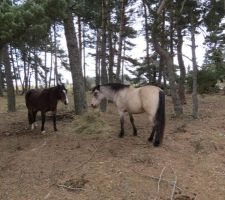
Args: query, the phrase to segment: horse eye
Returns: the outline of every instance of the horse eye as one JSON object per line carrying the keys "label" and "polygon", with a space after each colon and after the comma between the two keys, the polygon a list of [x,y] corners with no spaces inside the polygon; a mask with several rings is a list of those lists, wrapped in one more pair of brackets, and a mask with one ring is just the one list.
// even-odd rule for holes
{"label": "horse eye", "polygon": [[97,97],[98,95],[98,93],[96,91],[94,94],[94,97]]}

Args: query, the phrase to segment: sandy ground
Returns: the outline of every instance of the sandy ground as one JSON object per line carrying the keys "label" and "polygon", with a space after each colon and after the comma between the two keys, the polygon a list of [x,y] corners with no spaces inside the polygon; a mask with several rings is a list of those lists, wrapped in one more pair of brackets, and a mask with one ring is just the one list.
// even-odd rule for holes
{"label": "sandy ground", "polygon": [[[0,200],[70,200],[74,199],[83,200],[136,200],[171,199],[171,194],[175,200],[225,200],[225,96],[219,95],[207,95],[199,98],[200,108],[200,116],[198,120],[193,120],[191,116],[191,97],[188,95],[188,104],[184,106],[185,115],[181,118],[174,118],[171,98],[167,97],[166,105],[167,109],[167,120],[164,141],[162,147],[156,148],[147,142],[151,127],[145,114],[135,115],[135,123],[138,129],[138,137],[132,136],[132,129],[127,116],[125,122],[125,137],[121,139],[117,137],[119,130],[119,119],[115,107],[110,104],[107,113],[95,114],[99,117],[94,119],[104,120],[104,127],[99,131],[99,127],[92,129],[86,134],[82,133],[81,122],[81,118],[77,116],[65,115],[73,106],[65,109],[60,105],[59,112],[60,118],[57,123],[59,131],[54,133],[51,120],[46,121],[46,135],[40,134],[40,119],[38,129],[31,132],[27,123],[26,110],[22,97],[17,97],[17,113],[6,113],[5,108],[6,99],[0,98]],[[86,126],[95,126],[96,121],[86,117]]]}

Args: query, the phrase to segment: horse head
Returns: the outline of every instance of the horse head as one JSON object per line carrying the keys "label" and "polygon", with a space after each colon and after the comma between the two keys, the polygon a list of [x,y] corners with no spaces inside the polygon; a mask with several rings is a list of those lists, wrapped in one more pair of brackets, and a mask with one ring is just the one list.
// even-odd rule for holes
{"label": "horse head", "polygon": [[94,109],[95,108],[100,104],[102,100],[105,96],[104,95],[101,91],[100,89],[100,85],[95,86],[92,90],[92,94],[91,105]]}
{"label": "horse head", "polygon": [[57,87],[57,95],[58,99],[62,101],[62,103],[64,103],[66,105],[69,103],[67,93],[67,89],[66,89],[64,84],[58,84]]}

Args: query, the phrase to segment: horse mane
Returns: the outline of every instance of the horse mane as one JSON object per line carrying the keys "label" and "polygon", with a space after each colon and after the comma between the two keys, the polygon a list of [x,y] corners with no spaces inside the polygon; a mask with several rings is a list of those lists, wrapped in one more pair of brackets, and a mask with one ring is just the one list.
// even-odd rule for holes
{"label": "horse mane", "polygon": [[111,87],[109,88],[116,92],[117,91],[122,90],[122,89],[130,87],[130,85],[127,85],[119,83],[106,83],[108,84],[98,85],[93,88],[92,87],[92,91],[93,93],[96,89],[99,90],[100,90],[100,87],[102,86]]}

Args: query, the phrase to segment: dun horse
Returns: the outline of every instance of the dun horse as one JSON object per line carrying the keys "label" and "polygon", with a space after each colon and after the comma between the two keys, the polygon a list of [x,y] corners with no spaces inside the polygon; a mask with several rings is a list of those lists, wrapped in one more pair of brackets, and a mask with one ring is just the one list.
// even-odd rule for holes
{"label": "dun horse", "polygon": [[41,90],[37,89],[32,89],[27,92],[25,96],[26,105],[28,109],[28,120],[30,125],[31,123],[31,129],[33,130],[36,125],[36,115],[38,111],[41,111],[42,124],[41,129],[42,134],[46,131],[44,130],[45,118],[46,112],[51,111],[52,111],[53,115],[53,121],[54,131],[57,131],[56,122],[57,103],[60,99],[66,106],[68,103],[67,91],[64,85],[62,84],[63,85],[58,85],[55,87],[50,88]]}
{"label": "dun horse", "polygon": [[151,142],[154,138],[153,146],[159,146],[162,141],[164,133],[165,121],[165,94],[159,87],[147,85],[139,88],[135,88],[131,86],[117,83],[111,83],[113,84],[108,84],[95,86],[92,90],[92,95],[91,106],[95,108],[99,105],[102,99],[106,98],[112,101],[116,104],[120,117],[121,131],[120,129],[119,137],[124,137],[124,113],[128,111],[133,130],[133,135],[135,136],[137,135],[137,131],[132,114],[147,113],[149,119],[153,124],[152,132],[148,140]]}

